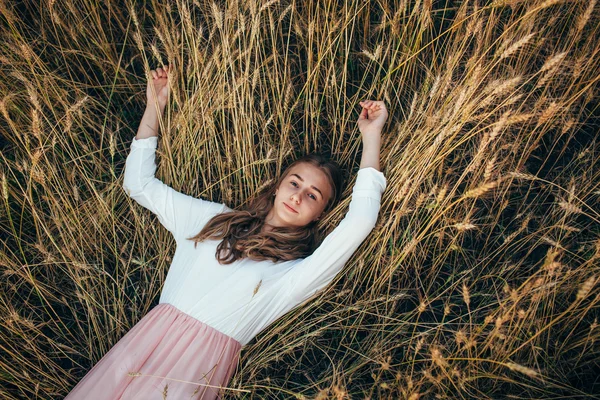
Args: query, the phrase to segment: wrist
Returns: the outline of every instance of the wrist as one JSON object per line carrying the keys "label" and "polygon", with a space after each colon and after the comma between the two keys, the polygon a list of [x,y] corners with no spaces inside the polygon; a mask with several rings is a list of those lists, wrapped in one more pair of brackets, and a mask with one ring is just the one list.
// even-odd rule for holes
{"label": "wrist", "polygon": [[382,129],[378,128],[373,128],[375,129],[367,129],[360,131],[363,137],[375,136],[380,137],[382,132]]}
{"label": "wrist", "polygon": [[145,112],[149,113],[153,113],[158,115],[163,113],[165,106],[161,106],[160,104],[156,104],[149,102],[146,105]]}
{"label": "wrist", "polygon": [[363,134],[362,138],[363,148],[379,148],[381,144],[381,136],[377,134],[366,134],[368,135]]}

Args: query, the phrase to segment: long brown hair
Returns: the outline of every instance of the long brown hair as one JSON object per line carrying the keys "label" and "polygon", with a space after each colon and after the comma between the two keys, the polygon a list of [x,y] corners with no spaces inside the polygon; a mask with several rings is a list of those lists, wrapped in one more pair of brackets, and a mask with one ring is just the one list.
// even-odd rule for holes
{"label": "long brown hair", "polygon": [[323,215],[330,211],[339,201],[343,190],[344,179],[342,171],[337,163],[318,153],[311,153],[297,159],[288,166],[277,181],[264,188],[262,193],[255,196],[243,210],[235,210],[219,214],[210,219],[198,234],[186,239],[195,241],[194,248],[200,242],[206,239],[223,239],[217,247],[215,255],[220,264],[230,264],[239,259],[247,258],[258,261],[271,260],[275,262],[292,260],[309,256],[318,246],[320,241],[317,230],[317,221],[312,221],[303,227],[274,227],[270,232],[261,232],[266,217],[273,206],[275,190],[286,177],[292,167],[300,163],[308,163],[321,169],[326,175],[331,186],[332,193],[324,210]]}

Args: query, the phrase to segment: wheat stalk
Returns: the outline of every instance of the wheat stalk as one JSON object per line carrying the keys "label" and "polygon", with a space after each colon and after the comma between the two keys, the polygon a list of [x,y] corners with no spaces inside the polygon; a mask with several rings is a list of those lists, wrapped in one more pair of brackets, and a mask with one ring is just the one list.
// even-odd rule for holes
{"label": "wheat stalk", "polygon": [[449,188],[448,184],[444,184],[439,190],[436,197],[436,201],[438,204],[442,204],[443,199],[444,200]]}
{"label": "wheat stalk", "polygon": [[519,179],[530,180],[535,180],[539,179],[535,176],[531,174],[519,172],[517,171],[513,171],[508,173],[508,175],[509,175]]}
{"label": "wheat stalk", "polygon": [[527,35],[522,38],[503,51],[500,57],[500,61],[501,60],[510,56],[520,49],[522,47],[527,44],[536,33],[536,32]]}
{"label": "wheat stalk", "polygon": [[536,371],[532,369],[516,363],[512,362],[509,362],[505,365],[512,370],[519,372],[533,378],[538,378],[540,374]]}
{"label": "wheat stalk", "polygon": [[9,196],[8,189],[8,185],[6,176],[4,172],[2,172],[2,180],[1,178],[2,186],[2,194],[4,199],[7,200],[8,200]]}
{"label": "wheat stalk", "polygon": [[495,165],[497,157],[495,153],[490,160],[486,163],[486,167],[484,171],[484,182],[488,182],[491,179]]}
{"label": "wheat stalk", "polygon": [[552,117],[553,117],[560,108],[560,106],[554,101],[550,103],[550,104],[540,115],[540,116],[538,120],[538,124],[542,124],[546,122]]}
{"label": "wheat stalk", "polygon": [[581,300],[585,298],[589,293],[592,289],[594,285],[596,280],[596,276],[594,275],[590,277],[581,285],[581,286],[577,293],[576,300]]}
{"label": "wheat stalk", "polygon": [[596,4],[596,0],[589,0],[588,5],[588,6],[585,11],[580,17],[577,22],[577,26],[576,30],[578,33],[581,32],[587,23],[591,16],[593,11]]}
{"label": "wheat stalk", "polygon": [[573,214],[579,214],[583,213],[582,209],[568,202],[564,201],[559,201],[558,204],[560,207],[566,211],[566,215]]}
{"label": "wheat stalk", "polygon": [[475,229],[476,227],[477,226],[469,222],[460,222],[462,223],[457,223],[453,225],[451,225],[459,231],[459,232],[463,232],[469,230]]}
{"label": "wheat stalk", "polygon": [[468,307],[470,303],[470,295],[469,290],[466,284],[463,281],[462,288],[462,292],[463,300]]}
{"label": "wheat stalk", "polygon": [[38,140],[39,141],[41,141],[42,135],[41,130],[42,132],[41,122],[38,109],[34,108],[33,107],[31,111],[32,115],[32,131]]}
{"label": "wheat stalk", "polygon": [[479,186],[464,193],[463,197],[466,198],[475,198],[480,197],[489,191],[494,188],[499,184],[498,180],[490,182],[484,183]]}
{"label": "wheat stalk", "polygon": [[566,51],[557,54],[547,59],[546,61],[540,69],[539,74],[546,72],[538,82],[536,85],[538,87],[543,86],[567,55]]}
{"label": "wheat stalk", "polygon": [[564,0],[545,0],[538,8],[537,6],[537,10],[539,10],[550,7],[563,1],[566,1]]}
{"label": "wheat stalk", "polygon": [[513,124],[525,122],[531,119],[535,114],[533,113],[521,113],[523,114],[514,115],[508,118],[507,120],[507,124]]}
{"label": "wheat stalk", "polygon": [[489,140],[491,141],[495,139],[507,123],[508,121],[508,116],[509,116],[511,112],[510,111],[506,111],[495,125],[491,133],[490,132]]}
{"label": "wheat stalk", "polygon": [[430,351],[433,362],[439,367],[444,368],[448,367],[448,363],[445,359],[440,349],[436,346],[432,346]]}

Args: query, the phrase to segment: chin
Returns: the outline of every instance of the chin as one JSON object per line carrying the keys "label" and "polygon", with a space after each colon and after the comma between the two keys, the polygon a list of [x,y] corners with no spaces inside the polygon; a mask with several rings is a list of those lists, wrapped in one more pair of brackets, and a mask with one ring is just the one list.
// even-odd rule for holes
{"label": "chin", "polygon": [[[285,222],[285,226],[288,227],[298,227],[298,221],[293,218],[289,218],[291,217],[288,215],[282,215],[281,218],[281,220]],[[287,210],[283,210],[285,214],[286,212],[287,214]]]}

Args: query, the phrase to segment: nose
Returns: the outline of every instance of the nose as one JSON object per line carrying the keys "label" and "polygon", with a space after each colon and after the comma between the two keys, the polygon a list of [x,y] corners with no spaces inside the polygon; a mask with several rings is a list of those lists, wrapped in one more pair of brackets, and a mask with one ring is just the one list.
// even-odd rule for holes
{"label": "nose", "polygon": [[297,203],[298,204],[299,204],[300,196],[298,193],[293,193],[290,198],[292,201]]}

